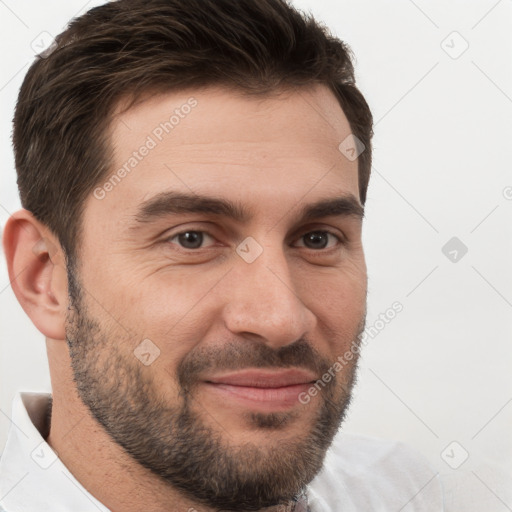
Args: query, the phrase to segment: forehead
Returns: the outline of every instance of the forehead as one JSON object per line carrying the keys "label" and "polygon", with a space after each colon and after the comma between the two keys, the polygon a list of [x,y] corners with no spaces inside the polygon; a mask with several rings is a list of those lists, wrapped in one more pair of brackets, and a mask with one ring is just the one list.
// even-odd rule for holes
{"label": "forehead", "polygon": [[165,190],[213,195],[244,203],[251,202],[257,207],[272,206],[281,203],[289,209],[290,204],[307,195],[313,200],[328,194],[350,193],[358,198],[357,160],[348,160],[337,148],[351,133],[349,122],[332,92],[324,85],[316,88],[284,90],[277,94],[262,96],[248,96],[236,91],[220,87],[187,90],[148,97],[129,109],[114,114],[110,129],[110,137],[114,154],[110,172],[98,185],[102,191],[89,197],[86,204],[85,215],[108,218],[120,211],[135,211],[138,204]]}

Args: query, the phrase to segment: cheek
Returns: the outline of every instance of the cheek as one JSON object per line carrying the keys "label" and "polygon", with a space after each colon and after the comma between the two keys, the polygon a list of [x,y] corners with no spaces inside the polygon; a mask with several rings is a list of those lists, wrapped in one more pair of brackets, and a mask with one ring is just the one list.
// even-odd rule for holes
{"label": "cheek", "polygon": [[321,279],[317,278],[315,286],[308,286],[304,294],[304,301],[315,315],[317,319],[317,326],[320,334],[319,338],[325,349],[333,360],[340,354],[344,352],[356,338],[362,328],[366,309],[366,273],[359,268],[354,267],[342,272],[333,272],[328,276],[324,275]]}
{"label": "cheek", "polygon": [[214,273],[202,271],[193,268],[185,270],[171,269],[154,273],[150,275],[145,275],[138,279],[138,289],[136,295],[128,290],[131,306],[141,308],[140,317],[146,325],[161,324],[166,324],[168,329],[181,327],[192,322],[197,322],[198,313],[211,307],[211,292],[220,278]]}
{"label": "cheek", "polygon": [[136,292],[125,289],[126,294],[122,300],[129,306],[124,314],[126,321],[141,339],[148,338],[159,348],[162,362],[174,372],[174,367],[196,346],[205,338],[215,318],[215,311],[211,302],[208,298],[208,291],[213,287],[207,278],[202,283],[191,280],[174,279],[169,275],[147,280],[139,286]]}
{"label": "cheek", "polygon": [[315,309],[319,315],[324,315],[336,319],[348,321],[359,318],[359,314],[365,307],[366,302],[367,284],[366,266],[363,259],[356,262],[351,261],[345,263],[339,268],[328,268],[315,270],[306,277],[300,277],[304,281],[302,295],[306,304],[311,304],[311,309]]}

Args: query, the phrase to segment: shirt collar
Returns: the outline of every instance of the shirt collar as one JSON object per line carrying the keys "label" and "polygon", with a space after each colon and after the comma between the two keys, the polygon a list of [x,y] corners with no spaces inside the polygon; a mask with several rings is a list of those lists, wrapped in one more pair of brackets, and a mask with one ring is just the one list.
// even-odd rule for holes
{"label": "shirt collar", "polygon": [[[109,512],[111,511],[89,493],[70,472],[45,440],[49,432],[49,414],[51,410],[51,393],[18,392],[13,401],[11,424],[5,448],[0,461],[0,512],[3,506],[7,512],[69,512],[70,510],[84,512]],[[295,512],[309,512],[307,493],[304,492],[296,498]]]}
{"label": "shirt collar", "polygon": [[13,403],[10,429],[4,451],[0,460],[0,506],[8,512],[69,512],[70,510],[84,512],[110,512],[107,508],[91,495],[73,476],[44,439],[49,430],[48,413],[51,406],[51,393],[20,392],[15,396]]}

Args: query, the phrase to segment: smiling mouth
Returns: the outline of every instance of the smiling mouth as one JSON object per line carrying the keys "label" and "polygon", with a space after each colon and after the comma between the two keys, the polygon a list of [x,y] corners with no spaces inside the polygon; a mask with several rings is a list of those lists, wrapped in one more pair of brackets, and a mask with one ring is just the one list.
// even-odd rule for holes
{"label": "smiling mouth", "polygon": [[315,375],[310,371],[299,369],[288,369],[275,371],[252,369],[215,376],[203,381],[210,391],[215,393],[228,402],[234,401],[243,406],[263,410],[281,410],[300,405],[298,398],[300,394],[306,391],[316,379]]}

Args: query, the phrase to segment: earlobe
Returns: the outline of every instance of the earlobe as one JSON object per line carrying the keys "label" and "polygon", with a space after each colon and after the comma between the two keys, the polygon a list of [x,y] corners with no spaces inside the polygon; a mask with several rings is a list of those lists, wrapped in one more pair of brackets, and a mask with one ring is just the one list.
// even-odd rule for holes
{"label": "earlobe", "polygon": [[65,339],[65,320],[68,303],[66,266],[63,252],[55,236],[27,210],[20,210],[10,217],[5,227],[3,238],[4,252],[6,256],[10,282],[13,290],[20,304],[39,331],[49,338],[56,339]]}

